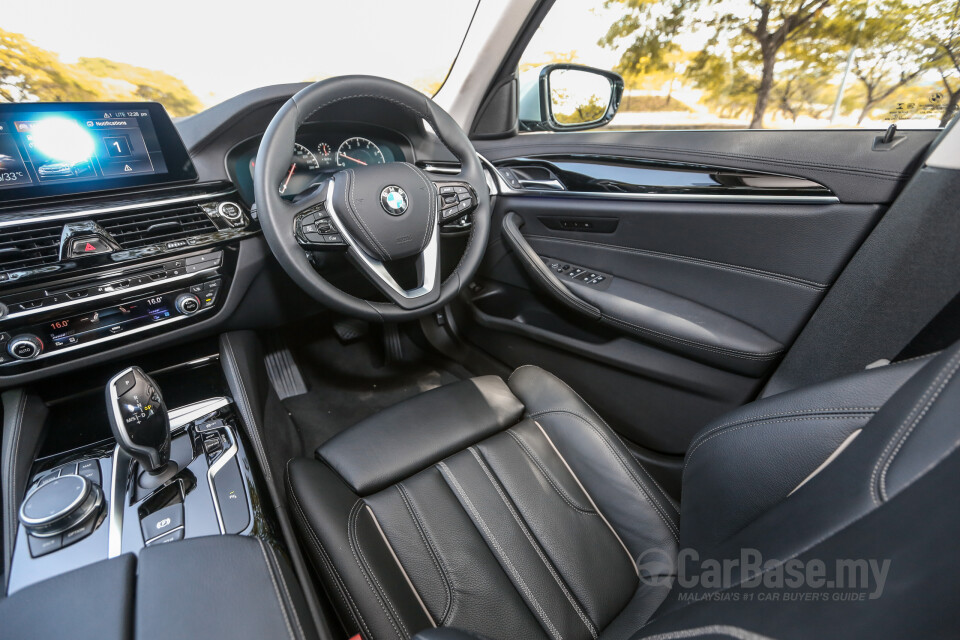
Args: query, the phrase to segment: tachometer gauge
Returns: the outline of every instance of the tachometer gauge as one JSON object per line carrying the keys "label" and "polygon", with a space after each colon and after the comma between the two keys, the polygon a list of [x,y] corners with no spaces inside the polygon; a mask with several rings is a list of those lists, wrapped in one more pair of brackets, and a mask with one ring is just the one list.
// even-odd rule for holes
{"label": "tachometer gauge", "polygon": [[317,146],[315,154],[319,162],[321,167],[332,167],[335,163],[334,153],[331,146],[325,142],[320,142]]}
{"label": "tachometer gauge", "polygon": [[339,147],[336,156],[336,162],[339,167],[352,167],[386,163],[384,157],[378,146],[368,139],[360,137],[354,137],[344,141]]}

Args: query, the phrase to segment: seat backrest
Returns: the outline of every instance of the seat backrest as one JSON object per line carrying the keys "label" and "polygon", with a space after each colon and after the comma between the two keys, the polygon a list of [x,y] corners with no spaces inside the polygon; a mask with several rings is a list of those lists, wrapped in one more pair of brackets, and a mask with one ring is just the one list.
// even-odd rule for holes
{"label": "seat backrest", "polygon": [[[859,427],[859,434],[792,493],[701,554],[681,549],[676,585],[658,615],[637,637],[655,637],[661,633],[686,633],[685,638],[708,634],[693,631],[720,624],[729,626],[719,636],[820,637],[826,635],[889,637],[935,637],[956,634],[958,615],[955,599],[960,590],[960,554],[956,542],[960,529],[960,515],[955,498],[960,488],[960,343],[929,360],[894,392],[876,413]],[[706,580],[705,567],[724,566],[724,575]]]}

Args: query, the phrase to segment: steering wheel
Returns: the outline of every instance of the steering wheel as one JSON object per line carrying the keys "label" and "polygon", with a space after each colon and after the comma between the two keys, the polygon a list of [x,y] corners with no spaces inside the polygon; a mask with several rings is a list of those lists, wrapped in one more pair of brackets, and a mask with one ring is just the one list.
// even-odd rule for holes
{"label": "steering wheel", "polygon": [[[348,315],[378,322],[397,322],[423,316],[447,304],[474,275],[482,259],[490,228],[490,200],[481,163],[468,137],[454,119],[424,95],[400,83],[379,77],[355,75],[332,78],[309,85],[287,101],[274,116],[261,141],[255,164],[254,185],[259,218],[265,238],[281,266],[304,291],[327,306]],[[405,111],[425,120],[462,165],[459,173],[437,181],[415,165],[403,162],[349,168],[338,172],[289,201],[277,190],[287,173],[298,127],[323,107],[354,99],[376,100],[387,110]],[[348,260],[389,299],[387,303],[361,299],[341,290],[316,273],[306,251],[346,251]],[[440,283],[440,223],[472,212],[473,218],[466,249],[456,269]],[[397,261],[416,262],[416,286],[404,289],[387,267]]]}

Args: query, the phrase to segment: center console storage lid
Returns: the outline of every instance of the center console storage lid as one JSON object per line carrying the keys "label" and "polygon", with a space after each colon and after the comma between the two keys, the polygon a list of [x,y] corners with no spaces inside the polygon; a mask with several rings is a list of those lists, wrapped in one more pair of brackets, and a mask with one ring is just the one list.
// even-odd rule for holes
{"label": "center console storage lid", "polygon": [[174,638],[197,638],[205,640],[256,638],[288,638],[292,640],[311,640],[317,637],[303,594],[289,565],[268,543],[253,537],[227,535],[196,538],[148,547],[140,552],[139,560],[131,553],[100,562],[27,587],[0,601],[0,635],[4,638],[32,639],[67,638],[74,640],[170,640]]}
{"label": "center console storage lid", "polygon": [[119,640],[131,638],[133,630],[134,594],[136,575],[136,558],[131,553],[111,560],[102,561],[58,576],[23,589],[9,597],[0,599],[0,636],[22,640],[60,638],[75,640]]}
{"label": "center console storage lid", "polygon": [[204,640],[251,638],[287,638],[301,640],[317,638],[305,600],[294,575],[287,562],[268,544],[257,538],[225,535],[198,538],[148,547],[141,551],[136,601],[135,637],[139,640],[170,640],[174,638],[198,638]]}

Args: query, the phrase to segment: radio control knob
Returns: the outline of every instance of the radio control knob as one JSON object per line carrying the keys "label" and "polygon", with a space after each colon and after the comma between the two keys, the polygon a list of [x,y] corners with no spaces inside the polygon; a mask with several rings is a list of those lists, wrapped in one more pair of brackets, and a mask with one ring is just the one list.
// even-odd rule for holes
{"label": "radio control knob", "polygon": [[42,353],[43,349],[43,343],[37,336],[30,334],[23,334],[12,337],[7,348],[9,354],[15,358],[21,360],[27,360],[34,359]]}
{"label": "radio control knob", "polygon": [[175,308],[180,314],[189,316],[199,311],[201,307],[201,303],[198,297],[192,294],[185,293],[178,296],[175,301]]}

